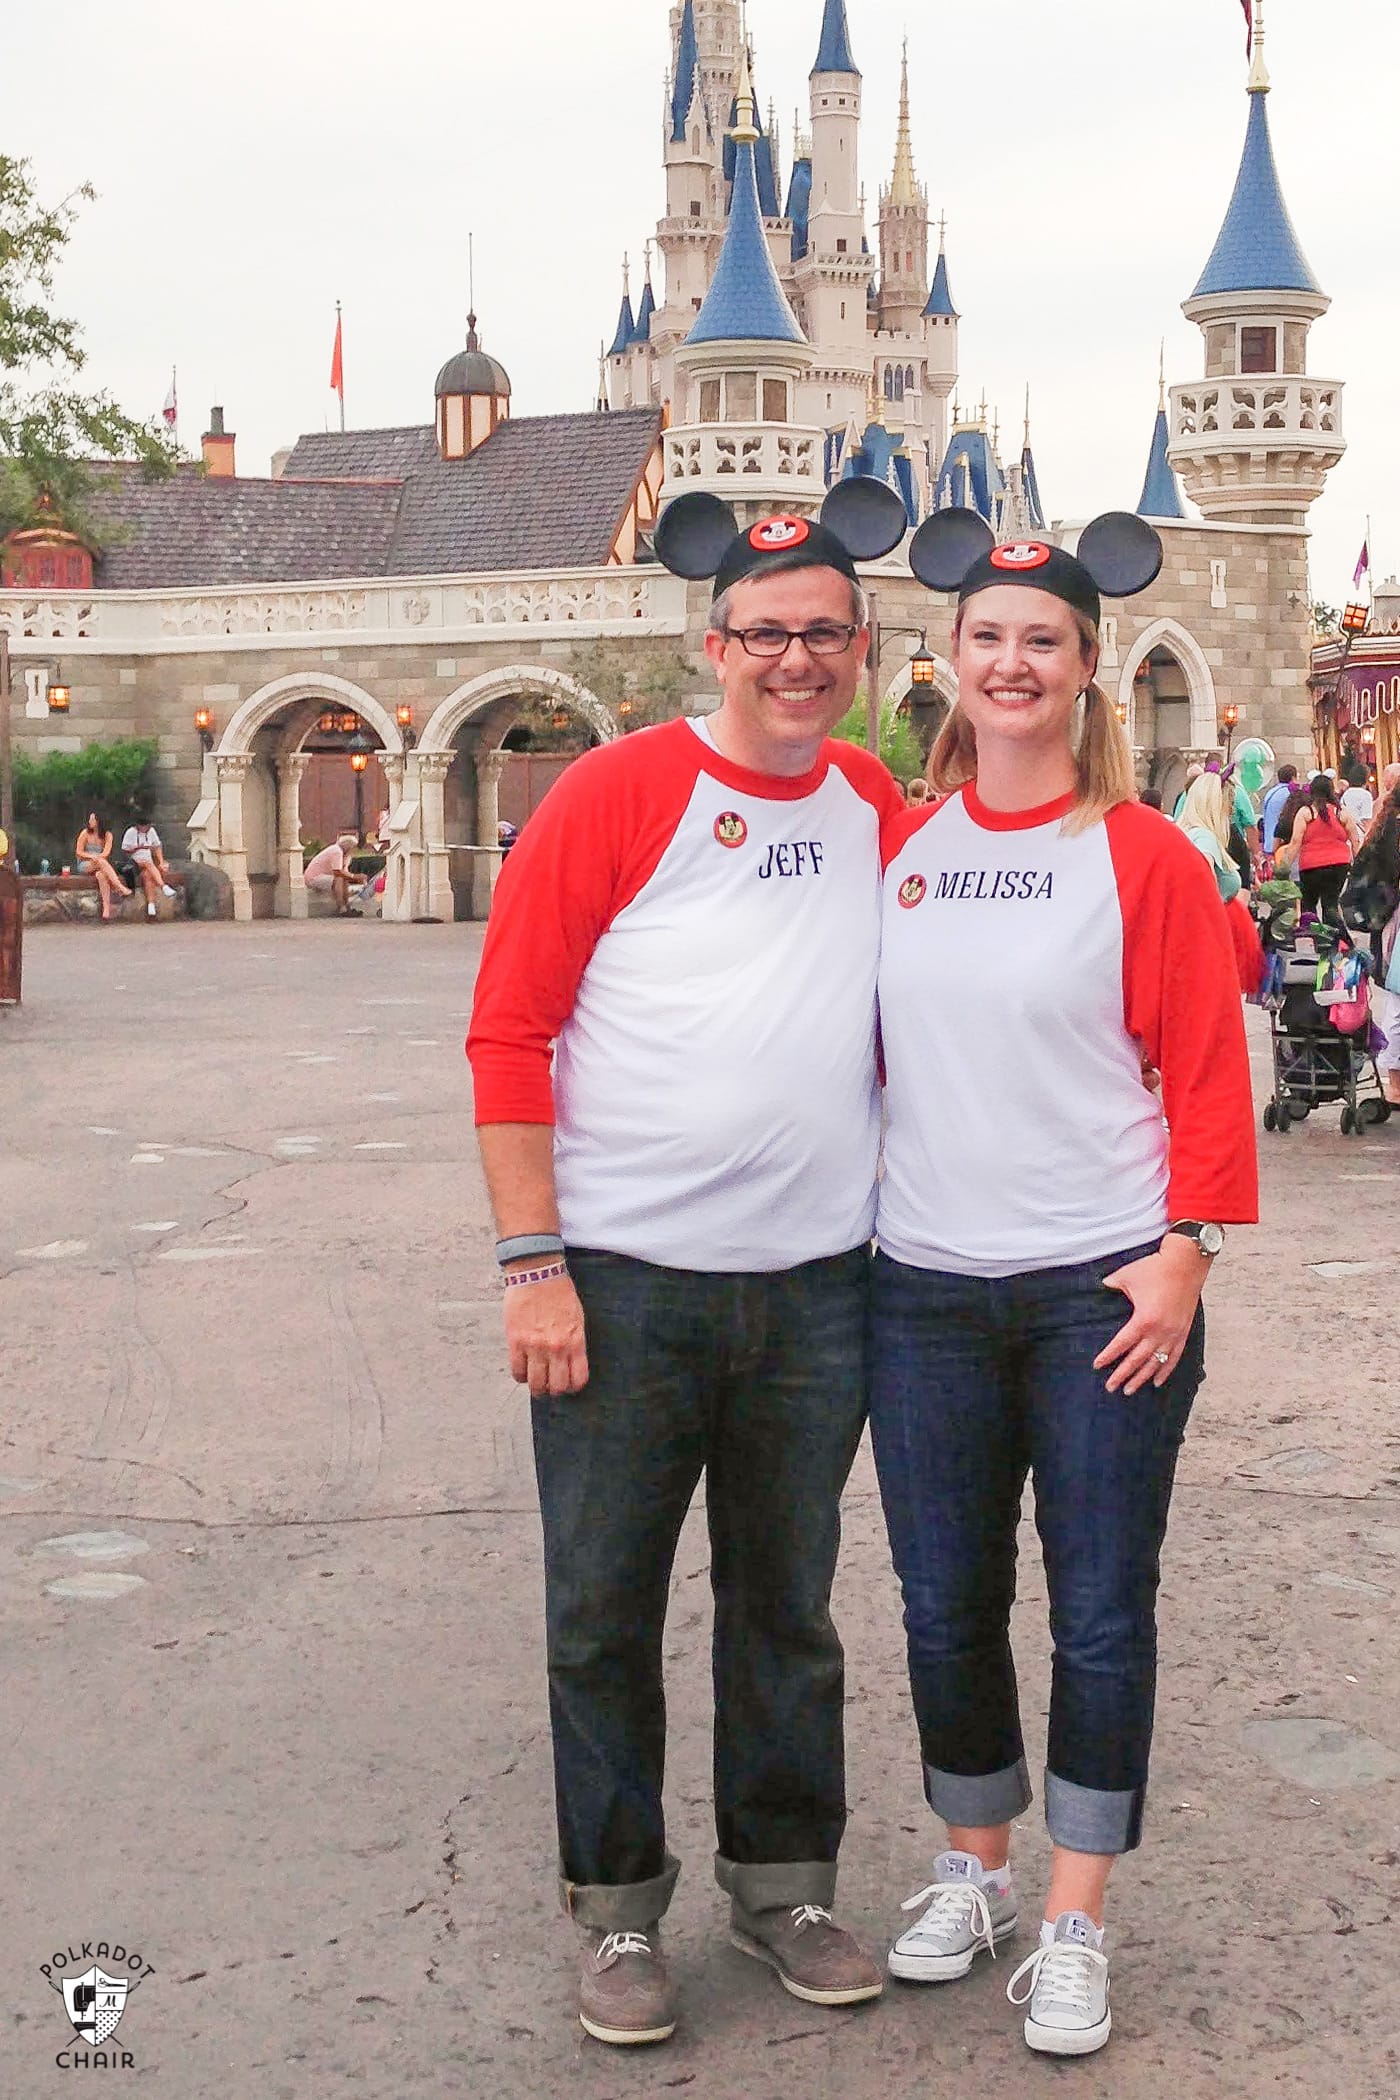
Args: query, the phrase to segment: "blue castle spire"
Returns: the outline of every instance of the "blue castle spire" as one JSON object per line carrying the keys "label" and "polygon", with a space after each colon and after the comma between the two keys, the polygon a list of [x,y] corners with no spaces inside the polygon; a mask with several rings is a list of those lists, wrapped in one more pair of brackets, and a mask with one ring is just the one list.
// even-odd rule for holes
{"label": "blue castle spire", "polygon": [[652,323],[656,309],[656,305],[651,277],[648,269],[642,294],[638,304],[632,338],[632,343],[644,343],[650,341]]}
{"label": "blue castle spire", "polygon": [[627,264],[624,260],[624,287],[616,332],[607,356],[625,355],[635,337],[636,323],[630,297]]}
{"label": "blue castle spire", "polygon": [[729,340],[805,342],[803,333],[783,291],[769,251],[761,214],[754,149],[759,137],[754,117],[754,104],[745,63],[736,128],[733,191],[725,239],[711,285],[686,341],[691,344]]}
{"label": "blue castle spire", "polygon": [[1293,290],[1320,295],[1320,286],[1306,258],[1283,197],[1271,140],[1266,85],[1251,85],[1251,105],[1245,147],[1232,200],[1214,249],[1192,297],[1198,298],[1217,294],[1259,290]]}
{"label": "blue castle spire", "polygon": [[825,0],[818,54],[812,70],[814,74],[827,73],[841,73],[860,76],[851,51],[845,0]]}
{"label": "blue castle spire", "polygon": [[1163,403],[1157,413],[1150,456],[1142,492],[1137,508],[1137,515],[1148,519],[1185,520],[1187,516],[1175,474],[1168,460],[1169,432],[1167,412]]}
{"label": "blue castle spire", "polygon": [[686,134],[686,123],[694,95],[699,56],[693,0],[685,0],[678,40],[672,103],[672,141],[683,141]]}
{"label": "blue castle spire", "polygon": [[930,293],[924,312],[925,317],[958,319],[959,315],[952,299],[946,257],[940,239],[940,249]]}

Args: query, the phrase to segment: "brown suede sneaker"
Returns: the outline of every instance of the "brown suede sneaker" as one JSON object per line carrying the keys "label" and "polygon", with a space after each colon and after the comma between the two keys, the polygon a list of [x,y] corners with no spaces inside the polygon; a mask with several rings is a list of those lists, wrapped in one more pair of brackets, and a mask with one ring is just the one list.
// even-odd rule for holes
{"label": "brown suede sneaker", "polygon": [[579,2019],[586,2032],[601,2042],[621,2046],[662,2042],[670,2038],[676,2026],[674,1991],[661,1949],[659,1927],[647,1931],[613,1931],[602,1935],[586,1930],[580,1968]]}
{"label": "brown suede sneaker", "polygon": [[785,1989],[798,1998],[818,2005],[845,2006],[880,1997],[884,1986],[883,1975],[850,1934],[835,1925],[827,1909],[809,1904],[750,1913],[732,1902],[730,1939],[735,1948],[773,1967]]}

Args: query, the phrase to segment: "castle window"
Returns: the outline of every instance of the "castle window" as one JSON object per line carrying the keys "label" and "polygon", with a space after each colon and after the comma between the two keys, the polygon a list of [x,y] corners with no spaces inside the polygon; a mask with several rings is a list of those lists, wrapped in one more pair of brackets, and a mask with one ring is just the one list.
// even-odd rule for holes
{"label": "castle window", "polygon": [[702,215],[702,204],[698,201],[691,201],[689,208],[691,218],[696,219],[700,219]]}
{"label": "castle window", "polygon": [[893,371],[891,367],[887,365],[884,370],[883,386],[886,399],[890,400],[894,399],[894,386]]}
{"label": "castle window", "polygon": [[1277,330],[1270,327],[1247,326],[1241,329],[1240,342],[1240,372],[1245,373],[1271,373],[1277,370]]}
{"label": "castle window", "polygon": [[763,384],[763,418],[767,423],[785,423],[788,418],[787,384],[784,380],[765,377]]}
{"label": "castle window", "polygon": [[843,254],[848,252],[848,240],[844,237],[838,237],[836,241],[836,252]]}
{"label": "castle window", "polygon": [[726,389],[726,405],[727,419],[731,421],[754,421],[757,414],[757,375],[752,372],[733,372],[728,375]]}
{"label": "castle window", "polygon": [[913,391],[916,385],[915,372],[911,364],[906,371],[905,383],[908,390]]}
{"label": "castle window", "polygon": [[907,251],[906,256],[906,269],[908,274],[912,275],[914,270],[914,257],[912,251]]}
{"label": "castle window", "polygon": [[904,376],[901,368],[895,368],[893,382],[893,396],[896,401],[902,401],[904,396]]}
{"label": "castle window", "polygon": [[717,423],[720,419],[720,381],[716,379],[701,380],[699,387],[699,419],[701,423]]}

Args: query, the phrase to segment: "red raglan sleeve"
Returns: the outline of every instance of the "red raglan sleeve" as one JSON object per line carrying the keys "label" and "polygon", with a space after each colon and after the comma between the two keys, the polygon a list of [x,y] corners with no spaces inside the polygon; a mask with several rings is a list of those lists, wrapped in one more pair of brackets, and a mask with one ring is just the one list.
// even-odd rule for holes
{"label": "red raglan sleeve", "polygon": [[1154,811],[1126,804],[1110,814],[1107,824],[1124,925],[1124,1005],[1126,1026],[1159,1071],[1170,1138],[1169,1220],[1251,1224],[1258,1221],[1258,1168],[1253,1099],[1236,963],[1226,914],[1209,864],[1183,833]]}
{"label": "red raglan sleeve", "polygon": [[[478,974],[466,1048],[473,1072],[476,1124],[553,1123],[552,1045],[574,1007],[578,986],[601,935],[653,874],[675,830],[698,771],[690,727],[681,724],[643,733],[580,758],[563,773],[524,828],[500,872]],[[678,726],[686,742],[670,734]]]}

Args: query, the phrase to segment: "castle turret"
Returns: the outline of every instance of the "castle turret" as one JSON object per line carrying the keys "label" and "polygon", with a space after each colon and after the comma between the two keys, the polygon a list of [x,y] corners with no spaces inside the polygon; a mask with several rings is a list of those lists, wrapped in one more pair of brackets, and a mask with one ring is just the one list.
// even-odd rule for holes
{"label": "castle turret", "polygon": [[928,264],[928,203],[926,191],[918,184],[913,156],[909,104],[908,48],[906,39],[902,58],[899,115],[894,163],[890,184],[881,191],[879,225],[880,268],[879,324],[881,329],[899,332],[919,332],[929,293]]}
{"label": "castle turret", "polygon": [[866,244],[859,175],[859,138],[862,80],[851,50],[845,0],[825,0],[819,45],[810,80],[811,170],[805,253],[794,267],[793,281],[809,340],[822,346],[820,359],[804,398],[806,414],[829,429],[842,426],[849,416],[863,417],[873,366],[869,337],[875,319],[869,298],[876,267]]}
{"label": "castle turret", "polygon": [[1341,382],[1310,377],[1306,368],[1310,328],[1330,306],[1303,252],[1283,197],[1272,145],[1267,106],[1270,84],[1264,57],[1263,0],[1257,0],[1247,137],[1235,190],[1214,251],[1184,311],[1204,332],[1206,357],[1205,382],[1172,387],[1169,459],[1193,501],[1210,521],[1301,526],[1343,450]]}
{"label": "castle turret", "polygon": [[714,278],[684,343],[675,353],[678,413],[665,438],[666,478],[663,501],[698,488],[724,496],[747,518],[778,508],[801,511],[817,506],[825,493],[822,434],[793,424],[797,384],[812,365],[812,353],[783,290],[769,250],[760,203],[754,150],[759,138],[747,59],[743,63],[734,129],[733,192],[726,232]]}
{"label": "castle turret", "polygon": [[477,332],[477,314],[469,313],[465,348],[454,355],[440,370],[435,384],[437,440],[443,459],[465,458],[486,440],[510,414],[511,381],[501,364],[482,350]]}
{"label": "castle turret", "polygon": [[1159,403],[1147,469],[1141,496],[1137,508],[1138,515],[1150,520],[1184,521],[1187,516],[1176,477],[1169,460],[1169,428],[1163,371],[1159,376]]}

